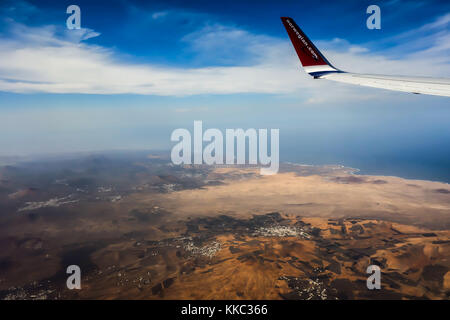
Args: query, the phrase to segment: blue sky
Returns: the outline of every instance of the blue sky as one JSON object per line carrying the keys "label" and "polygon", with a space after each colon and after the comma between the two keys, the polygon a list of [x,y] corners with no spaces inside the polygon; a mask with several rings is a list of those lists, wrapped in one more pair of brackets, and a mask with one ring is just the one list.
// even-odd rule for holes
{"label": "blue sky", "polygon": [[[372,50],[384,50],[397,45],[391,38],[411,30],[419,28],[443,16],[450,11],[450,3],[444,0],[412,1],[389,0],[376,2],[382,9],[382,29],[375,31],[367,29],[365,23],[367,16],[365,10],[373,1],[356,0],[338,1],[323,1],[320,5],[311,1],[257,1],[227,1],[225,6],[224,2],[200,0],[190,1],[117,1],[75,1],[82,11],[82,27],[92,29],[102,35],[91,39],[87,43],[113,49],[118,53],[129,55],[132,62],[143,61],[162,63],[170,65],[196,66],[203,65],[221,65],[225,59],[227,64],[232,65],[239,62],[240,54],[245,48],[237,48],[200,60],[194,58],[199,53],[185,37],[209,27],[219,26],[244,30],[254,35],[263,35],[285,40],[285,33],[278,18],[284,15],[289,15],[295,18],[312,39],[331,40],[335,38],[345,39],[355,44],[362,44]],[[31,27],[39,27],[51,25],[64,28],[67,15],[64,10],[74,1],[22,1],[4,0],[1,5],[0,13],[3,21],[0,30],[7,35],[11,25],[7,18]],[[230,55],[229,59],[224,58],[225,54]]]}
{"label": "blue sky", "polygon": [[[0,3],[0,137],[0,155],[18,155],[114,149],[170,148],[170,132],[177,127],[191,128],[194,120],[203,120],[205,127],[232,128],[280,128],[281,158],[312,162],[336,162],[353,165],[366,162],[385,163],[406,154],[411,155],[405,163],[417,155],[430,154],[424,163],[440,159],[439,169],[449,165],[448,145],[450,140],[450,111],[448,98],[416,95],[312,80],[301,69],[279,17],[292,16],[335,66],[357,72],[450,77],[450,1],[327,1],[323,2],[299,1],[147,1],[20,1],[5,0]],[[81,30],[66,30],[66,7],[75,3],[81,7]],[[372,3],[381,7],[382,30],[366,29],[366,9]]]}

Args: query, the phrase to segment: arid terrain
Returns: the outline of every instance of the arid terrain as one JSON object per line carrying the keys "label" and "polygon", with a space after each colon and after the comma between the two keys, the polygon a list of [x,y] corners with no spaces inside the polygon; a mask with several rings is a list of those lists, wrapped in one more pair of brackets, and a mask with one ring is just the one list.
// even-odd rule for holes
{"label": "arid terrain", "polygon": [[[450,299],[450,187],[444,183],[379,176],[356,175],[356,170],[339,166],[315,166],[283,164],[279,174],[261,177],[258,167],[180,167],[171,165],[165,154],[145,154],[137,153],[82,156],[71,159],[47,159],[0,166],[0,298],[5,299],[383,299]],[[82,273],[82,290],[67,290],[66,285],[66,267],[73,264],[80,266]],[[381,290],[368,290],[366,268],[375,263],[382,271]]]}

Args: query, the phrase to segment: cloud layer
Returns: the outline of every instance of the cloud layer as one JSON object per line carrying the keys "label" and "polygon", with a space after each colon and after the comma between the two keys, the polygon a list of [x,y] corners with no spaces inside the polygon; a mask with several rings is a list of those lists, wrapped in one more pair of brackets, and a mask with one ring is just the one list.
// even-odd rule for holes
{"label": "cloud layer", "polygon": [[[198,59],[207,59],[213,55],[220,66],[186,68],[146,64],[136,64],[125,61],[114,50],[87,43],[83,41],[100,35],[91,29],[65,30],[53,26],[31,27],[11,21],[8,37],[0,38],[0,91],[23,93],[43,92],[48,93],[119,94],[135,94],[173,96],[204,94],[260,93],[273,94],[290,94],[300,92],[309,96],[309,102],[321,101],[333,95],[334,99],[344,96],[362,97],[361,90],[338,84],[325,84],[321,81],[313,81],[300,70],[300,64],[288,40],[253,34],[242,29],[220,25],[207,26],[182,38],[188,49],[195,52]],[[408,52],[402,60],[372,53],[363,46],[356,46],[342,39],[319,42],[319,46],[335,65],[349,71],[375,73],[434,76],[446,76],[450,75],[449,50],[450,37],[448,29],[450,13],[418,29],[388,40],[395,43],[390,51]],[[362,89],[365,94],[373,91]],[[164,16],[158,13],[154,19]]]}

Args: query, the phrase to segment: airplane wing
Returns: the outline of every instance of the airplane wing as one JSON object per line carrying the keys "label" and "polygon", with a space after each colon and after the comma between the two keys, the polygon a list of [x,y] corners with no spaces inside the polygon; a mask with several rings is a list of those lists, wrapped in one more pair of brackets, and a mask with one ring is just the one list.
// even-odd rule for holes
{"label": "airplane wing", "polygon": [[340,70],[332,65],[322,54],[298,26],[291,17],[282,17],[281,19],[284,25],[305,71],[316,79],[325,79],[352,84],[413,93],[418,94],[424,94],[450,97],[450,79],[440,78],[416,77],[396,76],[365,74],[351,73]]}

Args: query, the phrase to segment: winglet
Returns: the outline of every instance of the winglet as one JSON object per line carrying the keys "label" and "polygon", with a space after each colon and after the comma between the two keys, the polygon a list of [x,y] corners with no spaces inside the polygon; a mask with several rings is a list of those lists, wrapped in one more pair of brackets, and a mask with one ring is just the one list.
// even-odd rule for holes
{"label": "winglet", "polygon": [[281,17],[282,22],[284,25],[305,71],[312,76],[316,78],[331,72],[341,72],[340,70],[332,66],[328,61],[315,46],[309,38],[305,35],[292,18],[288,17]]}

